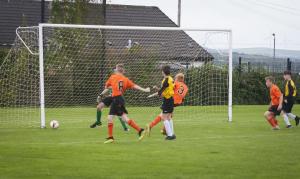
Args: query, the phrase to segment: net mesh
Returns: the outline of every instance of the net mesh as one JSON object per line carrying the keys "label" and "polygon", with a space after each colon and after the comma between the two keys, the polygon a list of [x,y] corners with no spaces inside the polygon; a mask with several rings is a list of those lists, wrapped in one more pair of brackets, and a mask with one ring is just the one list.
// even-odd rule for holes
{"label": "net mesh", "polygon": [[[46,115],[46,123],[53,119],[59,119],[63,123],[71,123],[76,118],[85,120],[87,116],[81,115],[64,115],[69,111],[84,109],[95,109],[96,98],[103,89],[105,82],[112,73],[116,64],[123,63],[126,71],[125,75],[142,87],[160,86],[162,81],[161,66],[170,64],[172,71],[172,75],[181,72],[185,74],[185,82],[190,89],[182,107],[176,108],[175,112],[178,119],[183,120],[188,118],[192,120],[216,118],[227,120],[228,88],[228,33],[224,32],[196,31],[143,29],[85,28],[43,27],[45,103]],[[18,28],[15,43],[1,66],[0,87],[1,94],[0,101],[1,127],[11,126],[10,124],[26,126],[40,126],[40,116],[39,67],[38,44],[38,27]],[[161,101],[159,97],[146,98],[148,94],[133,90],[128,90],[124,96],[131,117],[143,113],[149,121],[160,112]]]}

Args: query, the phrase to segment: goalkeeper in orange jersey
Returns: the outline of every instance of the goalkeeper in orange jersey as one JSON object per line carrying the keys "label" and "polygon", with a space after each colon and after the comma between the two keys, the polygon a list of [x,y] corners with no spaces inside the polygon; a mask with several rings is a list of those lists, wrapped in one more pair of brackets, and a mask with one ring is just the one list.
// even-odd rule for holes
{"label": "goalkeeper in orange jersey", "polygon": [[[175,76],[174,97],[174,107],[176,107],[182,105],[183,102],[186,95],[188,91],[188,87],[187,86],[184,82],[184,75],[183,73],[179,73]],[[154,126],[155,126],[161,121],[162,117],[162,113],[156,117],[151,123],[147,124],[147,129],[149,135],[151,130]],[[161,132],[162,134],[166,135],[165,127],[163,125]],[[157,95],[157,93],[155,93],[149,96],[150,97]],[[173,123],[173,121],[172,118],[170,119],[172,122],[170,123]],[[173,113],[172,115],[171,117],[173,117]]]}
{"label": "goalkeeper in orange jersey", "polygon": [[101,94],[102,95],[106,94],[109,90],[111,87],[112,91],[112,102],[110,106],[110,109],[108,117],[108,137],[104,143],[110,143],[114,142],[113,131],[113,118],[116,116],[121,116],[123,121],[125,121],[128,125],[132,127],[137,131],[139,136],[139,140],[142,140],[145,134],[145,131],[136,124],[134,120],[128,118],[127,113],[128,115],[128,113],[125,107],[125,100],[123,96],[124,92],[128,89],[136,89],[145,92],[150,92],[150,88],[143,88],[135,84],[130,80],[126,77],[124,75],[124,71],[125,73],[124,66],[121,64],[117,64],[119,65],[116,65],[115,73],[110,76],[105,85],[105,89],[104,90]]}

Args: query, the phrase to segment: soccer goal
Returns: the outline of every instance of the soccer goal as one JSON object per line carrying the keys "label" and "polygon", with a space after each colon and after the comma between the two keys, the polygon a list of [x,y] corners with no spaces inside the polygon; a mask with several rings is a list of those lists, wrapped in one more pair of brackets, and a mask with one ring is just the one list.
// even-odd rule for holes
{"label": "soccer goal", "polygon": [[[1,117],[0,126],[7,127],[12,125],[33,126],[45,127],[47,122],[53,119],[58,119],[63,124],[71,123],[82,120],[93,120],[85,114],[95,114],[96,98],[103,89],[105,82],[116,64],[123,63],[126,70],[126,75],[136,83],[144,87],[160,86],[162,78],[161,71],[161,66],[170,64],[173,76],[180,72],[185,73],[185,82],[190,89],[183,105],[175,109],[175,115],[178,120],[201,120],[220,119],[232,121],[232,30],[212,29],[190,29],[171,27],[140,27],[118,26],[85,25],[41,24],[35,27],[19,27],[16,31],[16,40],[8,55],[0,67],[0,113]],[[143,114],[143,118],[149,121],[160,112],[160,98],[146,98],[147,94],[130,90],[125,93],[126,104],[129,109],[130,115],[139,118],[138,114]]]}

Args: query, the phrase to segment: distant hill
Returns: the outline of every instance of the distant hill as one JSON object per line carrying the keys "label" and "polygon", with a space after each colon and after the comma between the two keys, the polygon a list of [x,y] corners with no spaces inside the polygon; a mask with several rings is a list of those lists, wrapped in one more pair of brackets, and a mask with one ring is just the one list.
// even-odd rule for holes
{"label": "distant hill", "polygon": [[[237,49],[234,49],[233,51],[239,54],[256,55],[264,56],[269,57],[273,57],[273,49],[269,48],[241,48]],[[284,58],[299,59],[300,61],[300,51],[293,50],[277,49],[276,50],[276,58]]]}

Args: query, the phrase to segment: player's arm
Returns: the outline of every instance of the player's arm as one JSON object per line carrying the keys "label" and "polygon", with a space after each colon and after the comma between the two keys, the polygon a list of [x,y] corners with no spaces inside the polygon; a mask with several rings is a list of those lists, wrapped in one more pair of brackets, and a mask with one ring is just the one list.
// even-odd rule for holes
{"label": "player's arm", "polygon": [[103,96],[109,92],[110,88],[105,88],[100,94],[99,96]]}
{"label": "player's arm", "polygon": [[145,88],[143,88],[138,85],[134,84],[133,89],[140,90],[138,91],[148,92],[146,93],[150,92],[150,88],[149,87]]}
{"label": "player's arm", "polygon": [[111,78],[109,78],[105,84],[105,89],[100,93],[99,97],[101,97],[108,93],[111,88]]}
{"label": "player's arm", "polygon": [[158,96],[158,92],[154,93],[148,96],[148,98],[155,97],[153,96]]}
{"label": "player's arm", "polygon": [[294,86],[292,85],[291,80],[288,84],[288,88],[289,92],[287,98],[288,99],[292,99],[293,97],[294,90]]}
{"label": "player's arm", "polygon": [[279,112],[282,108],[283,98],[283,94],[280,93],[280,94],[279,104],[277,109]]}
{"label": "player's arm", "polygon": [[165,78],[165,79],[162,86],[158,92],[158,95],[161,96],[164,90],[168,87],[169,87],[168,78]]}

